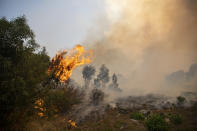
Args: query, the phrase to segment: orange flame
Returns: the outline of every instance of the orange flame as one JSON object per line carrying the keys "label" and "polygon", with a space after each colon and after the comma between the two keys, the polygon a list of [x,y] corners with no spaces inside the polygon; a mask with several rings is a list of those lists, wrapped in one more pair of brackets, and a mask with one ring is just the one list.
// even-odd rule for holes
{"label": "orange flame", "polygon": [[77,127],[76,123],[74,121],[70,120],[69,119],[68,124],[69,122],[72,127]]}
{"label": "orange flame", "polygon": [[70,77],[74,68],[81,65],[85,64],[89,64],[92,60],[93,52],[90,50],[85,51],[83,46],[79,45],[76,45],[74,48],[69,51],[63,50],[62,52],[58,52],[54,58],[52,59],[51,64],[48,70],[48,73],[54,73],[57,79],[58,78],[61,81],[59,82],[64,82],[68,80]]}
{"label": "orange flame", "polygon": [[41,99],[37,99],[39,100],[36,100],[34,104],[35,104],[34,108],[37,109],[39,109],[38,116],[43,117],[44,115],[44,111],[45,113],[46,109],[42,107],[44,103],[45,102]]}

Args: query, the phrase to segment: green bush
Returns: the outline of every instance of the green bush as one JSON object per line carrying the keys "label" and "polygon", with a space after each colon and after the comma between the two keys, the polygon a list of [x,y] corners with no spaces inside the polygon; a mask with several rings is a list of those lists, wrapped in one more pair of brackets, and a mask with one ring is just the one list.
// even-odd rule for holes
{"label": "green bush", "polygon": [[195,104],[194,102],[194,105],[192,105],[191,109],[193,110],[191,110],[193,115],[196,116],[197,116],[197,101]]}
{"label": "green bush", "polygon": [[58,113],[64,113],[68,111],[71,107],[71,106],[80,102],[80,96],[77,96],[77,91],[76,89],[62,88],[63,89],[59,88],[61,89],[50,90],[44,98],[43,102],[44,100],[43,108],[47,110],[43,113],[47,116],[49,116],[49,117],[54,115]]}
{"label": "green bush", "polygon": [[144,120],[145,118],[145,117],[142,113],[138,112],[132,112],[130,115],[131,120],[132,119],[139,120]]}
{"label": "green bush", "polygon": [[154,115],[147,119],[149,120],[146,120],[145,125],[148,131],[167,131],[169,127],[167,122],[165,120],[161,115],[156,114]]}
{"label": "green bush", "polygon": [[179,125],[177,124],[182,124],[183,121],[183,117],[179,114],[171,114],[169,118],[170,118],[170,121],[174,124]]}
{"label": "green bush", "polygon": [[115,125],[113,126],[116,128],[120,129],[122,125],[125,125],[125,123],[121,121],[116,121]]}
{"label": "green bush", "polygon": [[185,97],[179,96],[177,98],[177,104],[180,106],[182,106],[186,100]]}

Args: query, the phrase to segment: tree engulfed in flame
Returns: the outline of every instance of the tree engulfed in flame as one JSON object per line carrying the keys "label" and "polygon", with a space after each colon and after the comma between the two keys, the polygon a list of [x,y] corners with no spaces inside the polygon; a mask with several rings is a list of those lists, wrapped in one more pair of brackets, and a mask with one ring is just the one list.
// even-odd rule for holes
{"label": "tree engulfed in flame", "polygon": [[87,50],[85,51],[83,46],[79,45],[76,45],[74,48],[69,51],[64,50],[60,52],[58,52],[54,58],[52,60],[48,70],[48,73],[54,73],[55,77],[59,79],[61,81],[59,82],[64,82],[68,80],[70,77],[74,68],[81,65],[85,64],[89,64],[92,61],[93,53],[91,50]]}

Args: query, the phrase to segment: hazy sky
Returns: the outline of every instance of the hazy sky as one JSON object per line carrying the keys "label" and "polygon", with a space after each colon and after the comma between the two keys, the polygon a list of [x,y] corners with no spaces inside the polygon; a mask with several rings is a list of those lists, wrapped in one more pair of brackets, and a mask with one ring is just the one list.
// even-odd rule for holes
{"label": "hazy sky", "polygon": [[6,16],[9,20],[18,16],[25,15],[28,21],[28,23],[35,33],[37,42],[42,46],[46,46],[48,52],[50,56],[54,56],[58,50],[68,48],[72,48],[76,44],[80,44],[85,38],[87,34],[95,24],[98,19],[104,15],[105,9],[104,5],[103,0],[46,0],[0,0],[0,17]]}

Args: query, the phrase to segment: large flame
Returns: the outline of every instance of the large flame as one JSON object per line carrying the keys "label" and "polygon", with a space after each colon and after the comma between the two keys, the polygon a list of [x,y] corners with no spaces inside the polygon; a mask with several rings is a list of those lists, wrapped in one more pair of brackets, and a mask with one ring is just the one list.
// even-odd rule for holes
{"label": "large flame", "polygon": [[56,77],[57,78],[62,82],[63,82],[67,81],[70,77],[74,68],[81,65],[85,64],[89,64],[92,60],[93,56],[93,52],[91,50],[87,50],[85,51],[83,46],[79,45],[76,45],[74,48],[69,51],[64,50],[60,52],[57,53],[56,56],[52,59],[51,64],[48,70],[48,73],[54,73]]}

